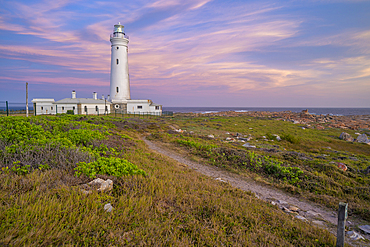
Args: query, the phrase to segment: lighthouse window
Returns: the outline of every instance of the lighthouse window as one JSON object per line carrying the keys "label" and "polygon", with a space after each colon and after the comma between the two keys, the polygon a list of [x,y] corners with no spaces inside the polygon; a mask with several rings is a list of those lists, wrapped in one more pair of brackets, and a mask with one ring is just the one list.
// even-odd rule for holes
{"label": "lighthouse window", "polygon": [[142,109],[142,106],[137,106],[138,109]]}
{"label": "lighthouse window", "polygon": [[119,48],[120,47],[115,48],[118,50]]}
{"label": "lighthouse window", "polygon": [[119,63],[119,59],[116,59],[117,66]]}
{"label": "lighthouse window", "polygon": [[116,88],[116,92],[118,93],[119,92],[119,88],[117,86]]}

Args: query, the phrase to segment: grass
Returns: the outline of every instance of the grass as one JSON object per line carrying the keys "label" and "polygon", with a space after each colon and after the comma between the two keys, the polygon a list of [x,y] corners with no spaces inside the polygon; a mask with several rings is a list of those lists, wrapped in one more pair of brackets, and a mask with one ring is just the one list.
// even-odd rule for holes
{"label": "grass", "polygon": [[[343,130],[330,128],[319,130],[300,125],[268,118],[254,118],[247,115],[235,117],[211,117],[203,116],[197,117],[179,114],[166,122],[170,125],[187,131],[181,134],[163,131],[152,131],[151,138],[166,143],[196,142],[198,145],[179,145],[184,151],[195,157],[201,158],[206,162],[213,165],[258,179],[295,194],[299,194],[311,200],[332,208],[336,210],[340,201],[349,203],[349,214],[355,214],[370,221],[370,175],[363,172],[370,164],[370,146],[365,144],[346,142],[338,138]],[[243,147],[244,142],[225,142],[226,138],[232,135],[237,136],[252,137],[249,143],[258,148],[252,149]],[[343,171],[336,166],[339,162],[344,164],[348,167],[348,171]],[[346,130],[351,136],[356,136],[354,130]],[[205,150],[202,146],[216,146],[218,147]],[[282,140],[277,142],[275,135],[279,135]],[[206,138],[210,134],[214,135],[216,139]]]}
{"label": "grass", "polygon": [[[75,245],[80,246],[138,246],[142,245],[167,246],[294,246],[333,246],[335,239],[330,233],[282,213],[276,206],[262,202],[253,195],[234,188],[227,184],[216,181],[181,166],[169,158],[150,151],[140,139],[141,134],[146,131],[159,132],[166,124],[165,120],[120,119],[112,117],[89,117],[82,119],[77,116],[58,116],[56,117],[11,118],[13,124],[20,122],[30,122],[29,127],[40,126],[34,134],[45,131],[54,131],[49,140],[43,140],[40,145],[40,149],[30,150],[32,154],[43,153],[49,143],[70,144],[69,148],[75,150],[74,157],[89,157],[92,161],[104,157],[111,157],[124,159],[145,171],[146,175],[132,175],[116,176],[100,174],[95,175],[104,179],[111,178],[114,182],[114,190],[104,193],[93,193],[85,196],[79,189],[79,185],[92,181],[87,175],[75,176],[74,171],[79,159],[54,160],[47,155],[49,165],[49,169],[37,169],[40,162],[30,154],[20,155],[26,147],[19,143],[20,139],[28,136],[21,133],[11,141],[2,140],[1,153],[1,167],[12,166],[14,158],[24,165],[30,165],[28,172],[21,175],[11,170],[3,171],[0,176],[0,245],[25,246]],[[71,127],[98,131],[103,135],[92,135],[86,140],[70,135],[60,135],[68,131]],[[102,209],[106,203],[111,203],[114,209],[110,214]],[[4,149],[17,144],[15,152],[8,155]],[[117,127],[107,129],[102,126],[112,123]],[[211,141],[205,140],[202,147],[209,147]],[[34,143],[40,142],[35,138]]]}

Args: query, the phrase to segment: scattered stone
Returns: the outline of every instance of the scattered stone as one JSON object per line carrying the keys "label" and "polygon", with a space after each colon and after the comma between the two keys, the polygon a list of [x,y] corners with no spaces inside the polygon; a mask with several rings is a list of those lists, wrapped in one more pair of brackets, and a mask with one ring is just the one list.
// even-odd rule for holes
{"label": "scattered stone", "polygon": [[249,141],[253,138],[251,137],[245,138],[239,137],[238,136],[238,140],[245,141]]}
{"label": "scattered stone", "polygon": [[357,132],[354,134],[358,135],[362,135],[360,133]]}
{"label": "scattered stone", "polygon": [[243,147],[252,148],[256,148],[256,146],[250,144],[250,143],[246,143],[242,145]]}
{"label": "scattered stone", "polygon": [[228,137],[227,136],[226,141],[232,142],[235,142],[235,139],[230,137]]}
{"label": "scattered stone", "polygon": [[304,130],[305,130],[305,127],[300,127]]}
{"label": "scattered stone", "polygon": [[338,168],[343,169],[341,170],[346,171],[348,169],[346,165],[344,163],[340,163],[338,162],[337,164]]}
{"label": "scattered stone", "polygon": [[290,206],[288,209],[295,212],[299,211],[299,208],[294,206]]}
{"label": "scattered stone", "polygon": [[287,202],[282,200],[281,200],[276,201],[280,204],[289,204]]}
{"label": "scattered stone", "polygon": [[300,215],[296,215],[295,218],[306,221],[308,220],[304,217]]}
{"label": "scattered stone", "polygon": [[214,135],[211,134],[206,137],[213,139],[215,138]]}
{"label": "scattered stone", "polygon": [[285,207],[282,207],[282,210],[287,213],[294,213],[292,211]]}
{"label": "scattered stone", "polygon": [[227,183],[228,182],[224,180],[219,177],[219,178],[214,179],[221,182]]}
{"label": "scattered stone", "polygon": [[368,234],[370,234],[370,225],[363,225],[358,227],[363,231]]}
{"label": "scattered stone", "polygon": [[104,205],[104,210],[107,212],[112,212],[114,208],[112,207],[111,203],[108,203]]}
{"label": "scattered stone", "polygon": [[369,140],[367,135],[365,134],[361,134],[363,135],[359,135],[355,141],[355,142],[362,143],[369,143]]}
{"label": "scattered stone", "polygon": [[353,142],[354,140],[354,138],[349,134],[345,132],[342,132],[339,137],[339,139],[346,141],[348,141]]}
{"label": "scattered stone", "polygon": [[365,238],[358,233],[354,231],[347,231],[346,234],[350,239],[355,240],[360,240]]}
{"label": "scattered stone", "polygon": [[91,193],[93,189],[95,189],[100,192],[104,192],[109,191],[113,189],[113,181],[109,179],[105,180],[100,178],[97,178],[92,181],[86,184],[82,185],[83,189],[80,190],[84,193],[87,194]]}
{"label": "scattered stone", "polygon": [[271,202],[272,205],[276,205],[276,202],[272,201]]}

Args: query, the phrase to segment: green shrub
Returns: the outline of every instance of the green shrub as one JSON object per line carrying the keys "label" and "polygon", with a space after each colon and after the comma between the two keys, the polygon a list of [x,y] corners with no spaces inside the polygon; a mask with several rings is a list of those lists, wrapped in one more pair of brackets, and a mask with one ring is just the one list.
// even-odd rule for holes
{"label": "green shrub", "polygon": [[72,110],[67,110],[66,114],[73,115],[74,115],[74,111]]}
{"label": "green shrub", "polygon": [[83,162],[77,163],[77,167],[75,169],[75,175],[79,177],[83,174],[91,178],[95,178],[97,174],[104,174],[119,177],[126,175],[134,175],[136,174],[145,176],[147,174],[142,169],[138,169],[137,166],[124,159],[120,158],[110,157],[109,158],[105,157],[100,157],[95,161],[89,163]]}
{"label": "green shrub", "polygon": [[285,133],[280,136],[282,140],[285,140],[293,144],[298,144],[300,142],[300,138],[297,137],[290,134],[285,134]]}

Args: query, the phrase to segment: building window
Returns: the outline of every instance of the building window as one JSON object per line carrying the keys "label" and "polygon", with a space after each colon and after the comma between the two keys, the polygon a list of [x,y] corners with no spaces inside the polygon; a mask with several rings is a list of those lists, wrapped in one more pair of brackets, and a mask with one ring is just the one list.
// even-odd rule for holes
{"label": "building window", "polygon": [[105,110],[107,113],[108,110],[108,106],[105,106]]}
{"label": "building window", "polygon": [[41,110],[43,110],[43,107],[41,107]]}
{"label": "building window", "polygon": [[120,47],[116,47],[117,51],[119,48]]}
{"label": "building window", "polygon": [[116,63],[118,66],[119,63],[119,59],[116,59]]}
{"label": "building window", "polygon": [[142,106],[137,106],[138,109],[142,109]]}
{"label": "building window", "polygon": [[84,106],[84,111],[87,112],[87,106]]}
{"label": "building window", "polygon": [[160,110],[160,106],[155,106],[156,111],[157,110]]}
{"label": "building window", "polygon": [[73,106],[73,110],[75,110],[75,106]]}
{"label": "building window", "polygon": [[64,110],[64,107],[62,107],[62,110]]}
{"label": "building window", "polygon": [[98,111],[98,106],[97,107],[96,105],[95,110]]}
{"label": "building window", "polygon": [[116,88],[116,92],[118,93],[119,92],[119,88],[117,86]]}
{"label": "building window", "polygon": [[53,107],[51,107],[51,110],[53,110]]}

